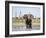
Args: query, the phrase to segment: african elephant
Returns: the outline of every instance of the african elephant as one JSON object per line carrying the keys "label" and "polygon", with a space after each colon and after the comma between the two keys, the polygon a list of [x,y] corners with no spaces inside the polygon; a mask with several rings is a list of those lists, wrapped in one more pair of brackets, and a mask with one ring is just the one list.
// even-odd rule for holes
{"label": "african elephant", "polygon": [[32,15],[30,14],[26,14],[22,17],[25,19],[26,27],[27,28],[32,28]]}

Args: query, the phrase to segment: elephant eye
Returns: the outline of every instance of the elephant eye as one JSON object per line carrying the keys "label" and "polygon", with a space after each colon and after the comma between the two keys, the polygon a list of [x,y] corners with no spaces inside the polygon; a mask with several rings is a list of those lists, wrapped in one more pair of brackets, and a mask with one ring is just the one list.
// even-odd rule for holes
{"label": "elephant eye", "polygon": [[31,17],[31,16],[30,15],[30,17]]}

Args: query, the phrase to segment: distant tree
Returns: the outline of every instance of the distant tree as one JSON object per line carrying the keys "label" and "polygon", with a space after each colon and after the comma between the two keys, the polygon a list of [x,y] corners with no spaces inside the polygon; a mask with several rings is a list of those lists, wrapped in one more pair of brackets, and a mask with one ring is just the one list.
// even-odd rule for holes
{"label": "distant tree", "polygon": [[18,19],[18,17],[15,18]]}

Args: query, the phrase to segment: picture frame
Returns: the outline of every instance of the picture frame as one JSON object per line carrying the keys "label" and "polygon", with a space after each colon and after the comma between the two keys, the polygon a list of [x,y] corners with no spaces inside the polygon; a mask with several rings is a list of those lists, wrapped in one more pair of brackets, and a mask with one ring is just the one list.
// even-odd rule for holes
{"label": "picture frame", "polygon": [[[14,1],[5,1],[5,37],[12,37],[25,36],[31,36],[44,35],[45,33],[45,3],[41,3],[37,2],[39,3],[35,2],[26,2]],[[23,31],[21,35],[21,33],[19,34],[12,34],[14,35],[10,34],[9,30],[10,32],[10,24],[9,26],[10,22],[8,21],[10,21],[9,17],[10,19],[10,12],[8,11],[10,11],[9,7],[10,9],[10,4],[14,4],[13,6],[16,4],[22,4],[19,6],[23,6],[27,7],[25,6],[26,4],[28,8],[28,5],[34,5],[35,7],[35,5],[42,6],[43,11],[42,9],[43,14],[42,18],[43,16],[43,24],[41,23],[43,25],[42,28],[42,32],[40,33],[29,33],[25,34],[26,32],[23,34]],[[12,6],[13,5],[11,5],[11,6]],[[38,6],[36,6],[36,7],[37,7]],[[25,7],[25,9],[26,9],[26,8]],[[21,31],[20,30],[20,32],[21,32]],[[19,33],[19,32],[18,31],[18,33]]]}

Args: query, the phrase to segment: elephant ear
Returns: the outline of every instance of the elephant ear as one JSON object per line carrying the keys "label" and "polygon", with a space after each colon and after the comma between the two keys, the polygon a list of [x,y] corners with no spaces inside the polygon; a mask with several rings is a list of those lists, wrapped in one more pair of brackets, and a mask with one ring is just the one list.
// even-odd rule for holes
{"label": "elephant ear", "polygon": [[22,17],[25,19],[29,18],[28,17],[26,14]]}

